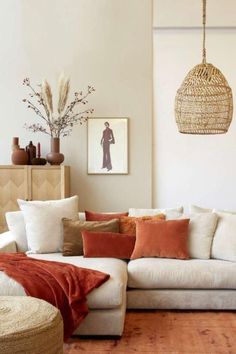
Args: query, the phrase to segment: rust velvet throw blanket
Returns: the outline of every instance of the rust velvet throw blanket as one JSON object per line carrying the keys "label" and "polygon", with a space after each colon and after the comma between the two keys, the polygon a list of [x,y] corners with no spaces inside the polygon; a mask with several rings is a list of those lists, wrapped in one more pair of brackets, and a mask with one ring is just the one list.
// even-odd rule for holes
{"label": "rust velvet throw blanket", "polygon": [[0,256],[0,271],[4,271],[8,276],[22,285],[27,295],[45,300],[59,309],[63,318],[64,324],[64,340],[68,339],[84,318],[88,313],[88,309],[86,297],[93,289],[98,287],[111,277],[107,274],[97,271],[59,262],[34,259],[27,256],[23,253],[2,253]]}

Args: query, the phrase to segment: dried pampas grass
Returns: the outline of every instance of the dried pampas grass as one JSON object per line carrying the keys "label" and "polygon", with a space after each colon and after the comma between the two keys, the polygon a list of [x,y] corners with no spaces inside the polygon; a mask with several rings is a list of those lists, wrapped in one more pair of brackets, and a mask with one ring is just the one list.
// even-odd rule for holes
{"label": "dried pampas grass", "polygon": [[50,86],[47,80],[43,80],[41,87],[41,91],[43,99],[46,104],[48,110],[51,114],[52,116],[53,110],[53,106],[52,91]]}
{"label": "dried pampas grass", "polygon": [[60,115],[63,111],[67,102],[69,92],[70,88],[70,79],[65,77],[64,75],[61,75],[59,79],[59,93],[58,108],[58,112]]}
{"label": "dried pampas grass", "polygon": [[84,108],[76,112],[75,109],[78,105],[82,106],[87,105],[88,101],[87,97],[95,91],[94,86],[88,86],[86,92],[80,91],[74,92],[74,96],[71,102],[68,102],[70,87],[70,79],[61,74],[59,81],[58,103],[57,108],[53,112],[53,97],[51,88],[47,80],[43,80],[41,86],[41,92],[36,91],[32,86],[29,78],[25,78],[23,81],[23,85],[27,86],[30,90],[29,96],[33,99],[24,98],[23,100],[29,109],[33,110],[44,122],[48,126],[46,127],[42,124],[25,124],[25,128],[32,132],[41,132],[49,135],[52,137],[70,136],[72,129],[76,124],[81,124],[87,121],[89,114],[93,113],[93,109],[89,108],[85,109]]}

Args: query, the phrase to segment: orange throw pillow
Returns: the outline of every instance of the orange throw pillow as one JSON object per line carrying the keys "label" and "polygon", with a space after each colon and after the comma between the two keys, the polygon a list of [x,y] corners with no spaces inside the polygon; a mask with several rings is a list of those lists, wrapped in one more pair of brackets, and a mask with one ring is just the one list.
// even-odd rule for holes
{"label": "orange throw pillow", "polygon": [[136,241],[134,249],[130,259],[135,259],[143,257],[155,257],[168,258],[187,259],[189,258],[188,245],[188,231],[189,219],[184,219],[180,220],[172,220],[155,222],[145,221],[137,221],[136,226]]}
{"label": "orange throw pillow", "polygon": [[110,232],[93,232],[84,230],[82,231],[83,245],[83,249],[84,257],[108,257],[126,259],[130,259],[132,253],[134,248],[135,242],[135,236],[128,235]]}
{"label": "orange throw pillow", "polygon": [[136,221],[141,221],[139,220],[146,221],[152,221],[165,220],[165,215],[163,214],[157,214],[159,215],[152,216],[134,217],[127,216],[119,219],[119,223],[120,233],[124,234],[135,235],[136,235]]}
{"label": "orange throw pillow", "polygon": [[102,213],[98,213],[87,211],[85,211],[86,222],[87,221],[108,221],[114,219],[118,219],[125,216],[128,216],[128,212],[120,213],[114,213],[110,214]]}

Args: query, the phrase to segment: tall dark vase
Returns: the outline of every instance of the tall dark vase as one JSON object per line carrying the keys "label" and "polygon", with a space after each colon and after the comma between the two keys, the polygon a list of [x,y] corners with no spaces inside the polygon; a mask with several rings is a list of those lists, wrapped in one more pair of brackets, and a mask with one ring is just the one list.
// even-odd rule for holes
{"label": "tall dark vase", "polygon": [[47,154],[46,158],[48,162],[52,165],[60,165],[64,160],[64,156],[61,152],[60,154],[60,138],[51,137],[51,152]]}
{"label": "tall dark vase", "polygon": [[32,161],[35,157],[36,159],[36,146],[33,145],[32,140],[31,142],[30,140],[29,145],[27,145],[25,149],[28,155],[28,164],[31,165],[32,165]]}

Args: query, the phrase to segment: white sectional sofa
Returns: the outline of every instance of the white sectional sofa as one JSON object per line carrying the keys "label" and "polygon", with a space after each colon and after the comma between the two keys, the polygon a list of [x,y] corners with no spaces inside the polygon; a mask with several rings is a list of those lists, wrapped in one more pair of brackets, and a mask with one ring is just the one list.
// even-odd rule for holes
{"label": "white sectional sofa", "polygon": [[[111,258],[84,258],[83,256],[63,257],[61,253],[52,253],[48,254],[32,254],[31,257],[41,259],[71,263],[78,266],[94,269],[110,274],[110,279],[98,289],[93,290],[88,297],[89,313],[77,330],[75,334],[88,335],[122,335],[124,325],[126,309],[178,309],[232,310],[236,310],[236,262],[216,259],[196,259],[182,260],[162,258],[143,258],[127,261]],[[19,284],[7,277],[4,273],[0,271],[0,295],[25,295],[24,290]],[[17,252],[17,244],[11,231],[0,235],[0,252]]]}

